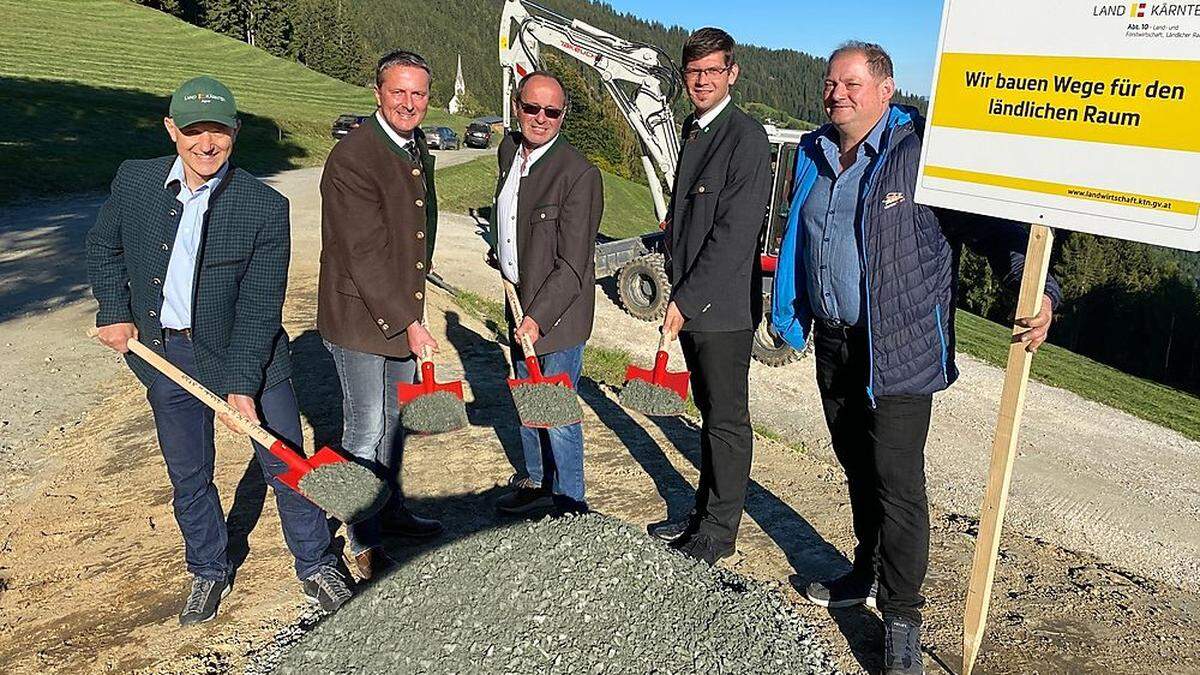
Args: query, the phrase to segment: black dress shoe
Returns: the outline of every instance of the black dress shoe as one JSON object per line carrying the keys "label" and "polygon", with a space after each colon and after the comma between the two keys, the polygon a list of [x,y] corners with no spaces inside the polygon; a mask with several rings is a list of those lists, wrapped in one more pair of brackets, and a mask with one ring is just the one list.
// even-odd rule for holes
{"label": "black dress shoe", "polygon": [[384,534],[396,536],[419,538],[429,538],[441,534],[444,528],[440,521],[421,517],[414,514],[406,508],[400,507],[387,512],[381,520],[381,529]]}
{"label": "black dress shoe", "polygon": [[674,521],[664,521],[650,524],[647,528],[648,533],[653,537],[669,543],[676,541],[688,534],[698,530],[699,520],[694,515],[690,515],[686,518]]}
{"label": "black dress shoe", "polygon": [[705,534],[697,533],[680,539],[671,543],[670,547],[683,554],[714,566],[720,560],[734,555],[735,549],[734,544],[722,544],[715,541]]}

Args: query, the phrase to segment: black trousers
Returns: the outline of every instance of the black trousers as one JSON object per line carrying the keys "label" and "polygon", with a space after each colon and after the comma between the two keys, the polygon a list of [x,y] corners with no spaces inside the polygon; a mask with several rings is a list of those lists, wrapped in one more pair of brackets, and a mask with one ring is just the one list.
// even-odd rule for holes
{"label": "black trousers", "polygon": [[932,395],[877,396],[873,408],[865,391],[869,364],[867,334],[864,328],[836,327],[818,322],[815,337],[816,374],[835,454],[846,473],[857,545],[854,554],[854,573],[879,579],[878,607],[883,614],[903,617],[920,624],[924,600],[920,590],[927,572],[929,553],[929,520],[924,468],[924,448],[930,422]]}
{"label": "black trousers", "polygon": [[695,513],[700,517],[700,532],[721,544],[733,544],[736,540],[747,489],[752,459],[753,437],[748,404],[748,380],[753,332],[749,330],[730,332],[682,332],[679,337],[683,353],[690,373],[694,399],[702,417],[700,481],[697,488]]}

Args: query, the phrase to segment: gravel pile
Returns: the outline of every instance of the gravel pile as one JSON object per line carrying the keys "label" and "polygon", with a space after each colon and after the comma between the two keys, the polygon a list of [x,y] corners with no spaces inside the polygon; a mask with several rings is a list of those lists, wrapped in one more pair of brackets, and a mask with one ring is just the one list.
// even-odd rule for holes
{"label": "gravel pile", "polygon": [[436,391],[417,397],[405,405],[401,414],[401,422],[406,429],[419,433],[443,433],[463,428],[468,422],[464,402],[451,392],[445,391]]}
{"label": "gravel pile", "polygon": [[518,415],[523,425],[533,427],[557,427],[582,421],[582,411],[575,391],[565,386],[548,384],[525,384],[512,388],[511,392]]}
{"label": "gravel pile", "polygon": [[640,379],[631,379],[622,389],[619,396],[619,403],[623,406],[650,416],[672,416],[681,415],[684,411],[684,401],[673,391],[667,388],[650,383]]}
{"label": "gravel pile", "polygon": [[299,483],[301,492],[333,517],[345,523],[355,523],[372,515],[384,506],[390,495],[387,485],[366,468],[350,461],[320,465],[302,477]]}
{"label": "gravel pile", "polygon": [[637,673],[837,673],[822,641],[777,590],[724,569],[708,567],[672,551],[626,523],[594,514],[511,526],[481,533],[416,557],[363,592],[292,647],[279,666],[279,673]]}

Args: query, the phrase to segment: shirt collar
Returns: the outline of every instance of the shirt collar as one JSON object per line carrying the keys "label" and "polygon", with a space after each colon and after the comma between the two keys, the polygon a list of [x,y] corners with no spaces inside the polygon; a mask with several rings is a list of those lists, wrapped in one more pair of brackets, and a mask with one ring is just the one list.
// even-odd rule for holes
{"label": "shirt collar", "polygon": [[[561,134],[561,132],[547,142],[530,152],[528,159],[524,163],[526,174],[539,159],[546,154],[557,141]],[[522,145],[518,147],[517,158],[519,162],[523,158],[524,146]]]}
{"label": "shirt collar", "polygon": [[716,106],[695,120],[700,130],[709,126],[731,102],[731,95],[726,95],[726,97]]}
{"label": "shirt collar", "polygon": [[[883,134],[886,128],[889,115],[886,111],[863,141],[860,151],[866,151],[872,156],[877,156],[881,149]],[[818,142],[825,147],[837,147],[839,139],[837,129],[830,125],[826,133],[818,136]]]}
{"label": "shirt collar", "polygon": [[168,187],[174,182],[178,182],[181,189],[193,194],[205,189],[212,189],[223,179],[227,172],[229,167],[228,161],[224,164],[213,177],[194,191],[190,190],[186,183],[183,163],[182,158],[177,155],[173,164],[164,183],[164,188]]}
{"label": "shirt collar", "polygon": [[381,111],[377,111],[375,116],[381,127],[388,136],[398,147],[407,149],[410,142],[415,143],[415,134],[413,134],[407,139],[401,136],[387,121],[383,116]]}

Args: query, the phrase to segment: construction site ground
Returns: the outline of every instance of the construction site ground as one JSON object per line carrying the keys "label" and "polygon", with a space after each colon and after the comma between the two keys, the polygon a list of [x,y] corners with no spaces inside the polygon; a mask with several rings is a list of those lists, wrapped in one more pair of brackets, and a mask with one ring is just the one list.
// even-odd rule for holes
{"label": "construction site ground", "polygon": [[[103,197],[83,197],[7,208],[0,215],[0,341],[5,347],[0,398],[0,672],[239,672],[254,665],[255,654],[307,615],[268,493],[244,439],[220,429],[216,481],[229,514],[231,556],[238,566],[235,587],[215,622],[183,630],[175,620],[188,580],[170,504],[171,494],[143,390],[116,356],[85,339],[92,309],[83,272],[82,237]],[[1200,559],[1200,445],[1153,425],[1049,387],[1032,386],[984,650],[976,673],[1200,673],[1200,598],[1195,567]],[[882,626],[870,609],[828,611],[804,604],[796,589],[845,569],[853,543],[844,481],[829,452],[809,358],[778,370],[755,364],[752,375],[756,454],[738,554],[723,564],[746,575],[777,583],[820,625],[841,665],[851,671],[877,671]],[[468,381],[470,428],[452,434],[412,439],[405,451],[404,480],[414,511],[445,520],[447,533],[435,542],[388,541],[389,551],[399,560],[500,524],[490,507],[520,454],[516,420],[506,385],[505,353],[490,329],[441,291],[430,293],[430,321],[442,345],[439,373]],[[925,639],[929,672],[958,672],[962,614],[1001,371],[961,356],[962,380],[936,401],[927,461],[934,515]],[[698,473],[698,429],[694,419],[647,419],[619,407],[613,389],[586,379],[582,384],[589,498],[595,509],[639,526],[687,512]],[[319,169],[302,169],[268,179],[292,200],[293,262],[284,320],[296,355],[295,384],[310,445],[336,442],[342,423],[337,376],[314,328],[319,246]],[[481,263],[483,247],[472,217],[443,214],[435,271],[458,287],[499,301],[499,283]],[[646,365],[655,342],[655,328],[626,316],[612,301],[612,283],[601,282],[594,345],[631,351]],[[448,153],[439,166],[475,155]]]}

